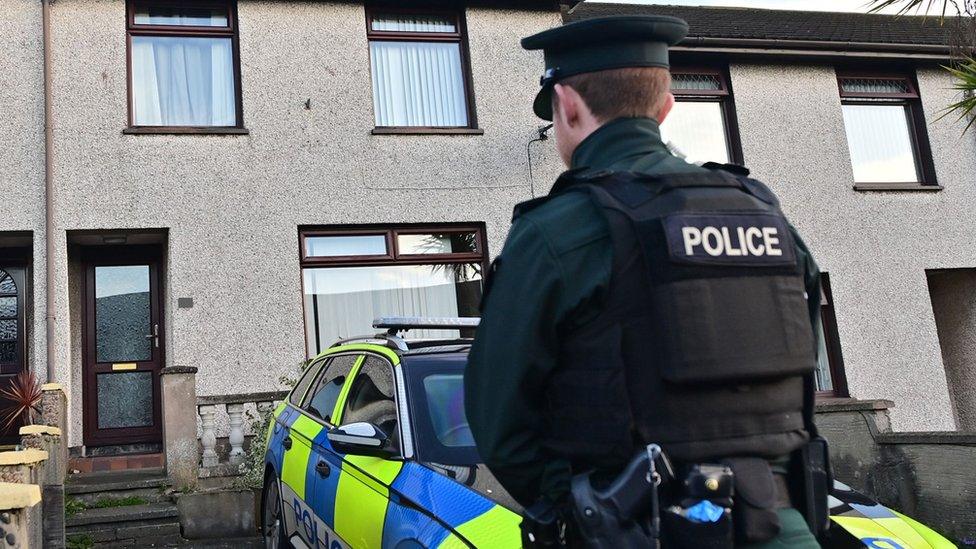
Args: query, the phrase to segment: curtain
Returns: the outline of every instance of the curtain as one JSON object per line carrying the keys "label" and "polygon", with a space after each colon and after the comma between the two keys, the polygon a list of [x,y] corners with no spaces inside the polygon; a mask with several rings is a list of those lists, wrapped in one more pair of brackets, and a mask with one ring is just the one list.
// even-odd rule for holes
{"label": "curtain", "polygon": [[370,42],[375,120],[377,126],[463,127],[468,125],[467,108],[461,64],[460,45],[456,43],[439,43],[375,41]]}
{"label": "curtain", "polygon": [[843,115],[854,174],[854,180],[859,183],[880,182],[887,183],[918,182],[919,178],[909,129],[906,109],[905,105],[843,105]]}
{"label": "curtain", "polygon": [[817,368],[815,373],[816,383],[816,390],[823,391],[829,391],[834,389],[830,368],[828,350],[826,346],[826,340],[823,322],[821,317],[818,317],[816,328],[818,340],[817,359]]}
{"label": "curtain", "polygon": [[678,101],[661,126],[662,138],[672,150],[676,150],[690,162],[706,162],[711,161],[726,163],[730,162],[722,107],[719,102],[698,102]]}
{"label": "curtain", "polygon": [[[419,265],[342,268],[316,268],[304,270],[306,330],[310,357],[328,347],[340,338],[372,333],[376,331],[372,326],[373,319],[383,316],[456,317],[461,310],[470,310],[469,304],[458,302],[468,296],[476,302],[480,297],[480,276],[474,275],[475,280],[459,280],[452,266]],[[411,337],[457,337],[457,330],[411,330]],[[478,287],[476,292],[465,291],[470,284]]]}
{"label": "curtain", "polygon": [[233,126],[237,124],[233,66],[232,44],[230,38],[156,37],[134,36],[132,40],[132,90],[134,111],[133,118],[135,125],[150,126]]}

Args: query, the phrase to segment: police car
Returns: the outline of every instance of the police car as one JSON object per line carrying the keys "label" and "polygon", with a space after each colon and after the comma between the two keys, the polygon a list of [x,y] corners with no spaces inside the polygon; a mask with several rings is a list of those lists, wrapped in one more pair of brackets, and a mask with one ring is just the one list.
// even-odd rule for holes
{"label": "police car", "polygon": [[[407,330],[474,330],[478,319],[385,318],[373,324],[387,333],[340,341],[311,361],[284,402],[275,409],[273,424],[269,427],[261,521],[266,547],[365,548],[520,548],[520,508],[480,462],[463,409],[463,376],[470,339],[405,339],[397,335]],[[831,545],[897,548],[941,548],[955,546],[925,526],[882,506],[838,483],[831,500]]]}

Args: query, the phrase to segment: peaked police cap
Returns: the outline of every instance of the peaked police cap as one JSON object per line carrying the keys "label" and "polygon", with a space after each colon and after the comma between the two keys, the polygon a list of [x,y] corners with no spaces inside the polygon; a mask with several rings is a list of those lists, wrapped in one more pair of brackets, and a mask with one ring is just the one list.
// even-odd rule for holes
{"label": "peaked police cap", "polygon": [[669,68],[668,47],[680,42],[688,33],[688,25],[683,19],[666,16],[637,15],[595,18],[576,22],[548,30],[522,39],[521,44],[525,50],[544,50],[545,72],[541,79],[541,88],[534,102],[534,111],[541,119],[552,120],[551,94],[555,83],[564,78],[580,74],[605,70],[632,67],[656,67]]}

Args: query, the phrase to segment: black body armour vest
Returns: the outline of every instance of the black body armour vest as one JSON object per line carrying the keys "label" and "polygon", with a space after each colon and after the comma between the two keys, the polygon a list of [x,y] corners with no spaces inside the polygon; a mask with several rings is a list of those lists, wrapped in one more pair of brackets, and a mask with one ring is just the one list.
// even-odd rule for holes
{"label": "black body armour vest", "polygon": [[804,398],[812,399],[812,385],[803,381],[815,368],[815,350],[802,270],[788,223],[770,189],[757,181],[718,171],[700,174],[679,174],[656,177],[630,173],[610,173],[573,181],[564,192],[587,192],[606,215],[614,248],[611,284],[598,317],[564,335],[558,365],[547,384],[549,451],[569,458],[576,469],[620,466],[648,443],[658,443],[678,462],[696,462],[734,456],[781,457],[800,447],[809,437],[804,418]]}

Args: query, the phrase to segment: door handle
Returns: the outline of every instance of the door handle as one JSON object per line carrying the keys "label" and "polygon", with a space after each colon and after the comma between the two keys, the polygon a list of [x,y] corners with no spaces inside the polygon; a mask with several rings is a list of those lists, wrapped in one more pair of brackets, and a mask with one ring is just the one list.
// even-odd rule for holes
{"label": "door handle", "polygon": [[283,439],[282,444],[286,450],[288,450],[292,448],[293,442],[290,436],[287,436]]}
{"label": "door handle", "polygon": [[327,462],[323,461],[319,461],[315,468],[319,475],[323,477],[328,477],[331,473],[331,468]]}
{"label": "door handle", "polygon": [[159,345],[159,325],[154,323],[153,328],[153,333],[145,335],[145,338],[153,340],[153,346],[158,349]]}

